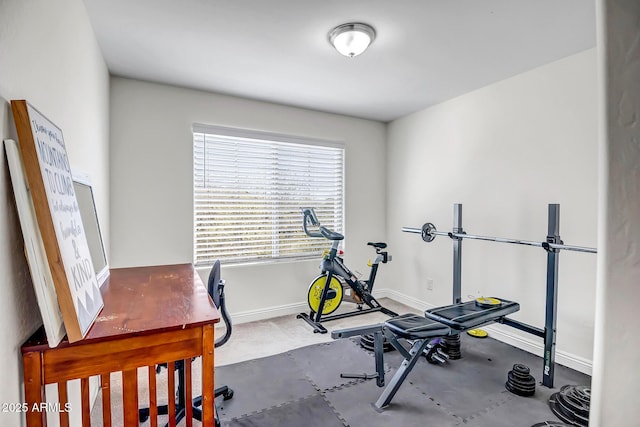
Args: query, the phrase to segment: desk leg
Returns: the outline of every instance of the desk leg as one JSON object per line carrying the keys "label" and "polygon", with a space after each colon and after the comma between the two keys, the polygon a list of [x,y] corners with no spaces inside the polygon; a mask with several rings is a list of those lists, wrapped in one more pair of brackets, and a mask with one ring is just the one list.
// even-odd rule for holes
{"label": "desk leg", "polygon": [[186,427],[193,427],[193,419],[192,421],[193,413],[192,384],[192,378],[191,359],[186,359],[183,361],[184,365],[184,369],[183,373],[184,377],[184,396],[182,396],[185,402],[185,419]]}
{"label": "desk leg", "polygon": [[44,390],[42,382],[42,356],[40,352],[30,352],[23,355],[24,382],[25,390],[25,401],[28,406],[28,410],[26,414],[27,427],[37,427],[46,426],[45,411],[32,411],[35,405],[39,406],[41,402],[44,402]]}
{"label": "desk leg", "polygon": [[122,373],[123,387],[123,400],[124,422],[125,426],[131,426],[138,425],[138,401],[137,378],[137,369],[130,369],[132,370],[127,370]]}
{"label": "desk leg", "polygon": [[149,413],[150,427],[158,427],[158,417],[156,381],[156,372],[154,366],[148,366],[149,392]]}
{"label": "desk leg", "polygon": [[[66,381],[62,381],[58,383],[58,400],[61,405],[64,409],[68,403],[67,382]],[[69,413],[64,410],[60,412],[59,422],[61,427],[69,427]]]}
{"label": "desk leg", "polygon": [[176,427],[176,398],[175,375],[175,362],[168,362],[167,365],[168,402],[168,408],[167,412],[168,418],[168,427]]}
{"label": "desk leg", "polygon": [[111,427],[111,398],[110,377],[110,373],[106,373],[101,375],[101,382],[103,417],[103,427]]}
{"label": "desk leg", "polygon": [[82,418],[83,426],[90,426],[91,422],[91,417],[90,415],[91,407],[89,387],[89,378],[82,378],[81,381]]}
{"label": "desk leg", "polygon": [[213,426],[214,424],[214,364],[214,325],[205,325],[203,328],[203,345],[202,368],[202,426]]}

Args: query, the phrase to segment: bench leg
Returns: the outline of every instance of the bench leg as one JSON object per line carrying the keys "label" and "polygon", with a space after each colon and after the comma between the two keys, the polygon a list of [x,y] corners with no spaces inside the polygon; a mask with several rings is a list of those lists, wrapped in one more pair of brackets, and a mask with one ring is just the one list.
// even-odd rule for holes
{"label": "bench leg", "polygon": [[424,350],[429,343],[431,339],[422,339],[424,340],[415,341],[409,352],[410,357],[405,359],[390,382],[374,405],[375,409],[379,411],[388,406],[404,381],[421,356]]}
{"label": "bench leg", "polygon": [[382,331],[376,331],[374,334],[374,353],[376,370],[377,376],[376,383],[378,387],[383,387],[385,384],[384,361],[384,337]]}
{"label": "bench leg", "polygon": [[376,383],[378,387],[383,387],[385,383],[383,346],[384,342],[383,329],[383,324],[373,324],[375,325],[370,325],[333,331],[331,335],[333,339],[337,339],[370,334],[373,334],[374,338],[374,355],[376,370],[376,374],[341,374],[341,378],[358,378],[367,379],[376,378]]}

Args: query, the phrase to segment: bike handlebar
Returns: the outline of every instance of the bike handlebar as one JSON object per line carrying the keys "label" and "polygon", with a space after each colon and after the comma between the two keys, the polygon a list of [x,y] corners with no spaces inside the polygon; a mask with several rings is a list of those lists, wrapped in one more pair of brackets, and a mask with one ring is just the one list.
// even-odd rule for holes
{"label": "bike handlebar", "polygon": [[[343,240],[344,236],[341,234],[333,231],[321,225],[317,217],[313,208],[302,208],[303,218],[303,227],[305,234],[311,237],[320,237],[325,238],[329,240]],[[307,229],[308,223],[318,227],[319,232],[313,232]]]}

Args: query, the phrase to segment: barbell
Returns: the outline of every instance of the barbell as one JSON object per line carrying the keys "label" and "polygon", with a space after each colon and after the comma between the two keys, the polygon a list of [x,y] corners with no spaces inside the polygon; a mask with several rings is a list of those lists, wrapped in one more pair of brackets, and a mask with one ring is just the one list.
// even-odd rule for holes
{"label": "barbell", "polygon": [[427,222],[421,228],[407,227],[403,227],[401,231],[410,233],[421,234],[423,241],[428,243],[433,241],[436,236],[447,236],[453,239],[469,239],[489,241],[530,246],[540,247],[546,250],[554,249],[555,250],[567,250],[590,253],[598,253],[596,248],[569,245],[561,243],[539,242],[508,238],[473,235],[462,232],[463,233],[446,232],[438,231],[433,223]]}

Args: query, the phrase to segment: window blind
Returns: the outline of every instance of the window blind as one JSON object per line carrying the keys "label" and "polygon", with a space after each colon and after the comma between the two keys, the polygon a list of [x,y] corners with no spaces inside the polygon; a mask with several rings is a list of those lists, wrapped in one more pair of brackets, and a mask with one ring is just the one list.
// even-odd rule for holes
{"label": "window blind", "polygon": [[301,207],[314,207],[319,219],[324,226],[339,232],[343,232],[344,166],[344,147],[340,144],[258,132],[212,127],[194,126],[194,261],[196,265],[209,265],[216,259],[229,263],[236,263],[311,257],[317,256],[330,245],[327,240],[309,237],[303,232]]}

